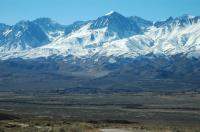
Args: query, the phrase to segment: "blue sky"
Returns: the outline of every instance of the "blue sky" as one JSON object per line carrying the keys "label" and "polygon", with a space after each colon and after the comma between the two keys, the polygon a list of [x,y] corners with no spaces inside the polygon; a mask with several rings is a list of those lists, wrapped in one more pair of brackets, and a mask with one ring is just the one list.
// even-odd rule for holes
{"label": "blue sky", "polygon": [[150,20],[161,20],[165,19],[170,16],[179,16],[185,14],[200,15],[200,0],[0,0],[0,22],[2,23],[13,24],[20,20],[32,20],[41,17],[49,17],[63,24],[69,24],[77,20],[88,20],[98,18],[96,17],[101,16],[112,10],[116,11],[126,16],[136,15]]}

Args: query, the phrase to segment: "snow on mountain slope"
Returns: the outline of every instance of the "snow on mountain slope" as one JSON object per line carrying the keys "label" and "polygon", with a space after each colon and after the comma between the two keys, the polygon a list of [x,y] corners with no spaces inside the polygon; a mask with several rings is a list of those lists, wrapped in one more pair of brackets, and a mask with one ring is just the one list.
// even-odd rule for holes
{"label": "snow on mountain slope", "polygon": [[48,37],[50,40],[51,41],[53,41],[60,37],[64,35],[64,31],[66,26],[62,25],[61,25],[58,23],[54,21],[49,18],[39,18],[35,20],[34,19],[33,23],[37,24],[44,32]]}
{"label": "snow on mountain slope", "polygon": [[97,19],[92,21],[90,27],[92,29],[96,29],[107,28],[107,35],[109,36],[116,35],[120,38],[124,38],[129,37],[133,35],[139,34],[143,32],[142,30],[132,19],[125,17],[117,12],[111,11],[111,12],[101,17],[97,18]]}
{"label": "snow on mountain slope", "polygon": [[29,21],[21,21],[16,24],[17,25],[11,26],[4,31],[0,38],[0,48],[2,52],[5,51],[5,52],[14,51],[20,51],[26,49],[35,48],[33,47],[38,47],[45,44],[49,42],[49,40],[47,36],[38,25]]}
{"label": "snow on mountain slope", "polygon": [[91,30],[90,28],[90,24],[87,24],[87,25],[81,28],[80,30],[73,32],[69,35],[60,38],[47,45],[33,49],[33,50],[25,52],[22,53],[24,54],[19,54],[18,58],[19,57],[32,58],[42,57],[46,57],[54,55],[58,55],[65,56],[72,55],[78,57],[85,56],[89,56],[93,55],[100,50],[101,47],[102,49],[102,44],[106,42],[111,41],[117,38],[116,36],[109,37],[105,37],[105,35],[107,28],[103,28],[98,30]]}
{"label": "snow on mountain slope", "polygon": [[[138,17],[125,17],[120,14],[116,12],[110,12],[104,16],[100,17],[95,20],[84,22],[77,22],[64,28],[54,23],[49,26],[44,23],[51,23],[46,18],[45,20],[41,19],[37,20],[37,24],[39,24],[41,29],[48,35],[51,31],[53,35],[55,33],[61,33],[57,36],[51,35],[52,38],[50,42],[36,47],[31,46],[31,47],[24,50],[11,50],[5,51],[2,43],[0,49],[1,50],[0,57],[2,59],[15,58],[20,57],[25,59],[34,58],[44,57],[59,56],[63,57],[72,56],[80,58],[91,58],[94,56],[102,57],[102,56],[111,58],[116,57],[134,58],[141,55],[146,55],[152,53],[159,55],[161,54],[168,56],[176,54],[182,53],[190,57],[200,57],[200,18],[187,15],[175,18],[171,17],[165,21],[158,22],[154,23],[150,22]],[[11,29],[7,30],[3,32],[4,35],[9,34]],[[15,38],[21,33],[15,33]],[[13,47],[16,49],[18,47]]]}
{"label": "snow on mountain slope", "polygon": [[153,47],[155,54],[157,50],[158,51],[164,54],[171,55],[169,54],[187,53],[192,51],[199,50],[200,42],[200,24],[199,22],[191,25],[188,25],[184,27],[179,26],[175,26],[171,29],[168,29],[170,28],[165,26],[163,27],[158,28],[154,27],[151,27],[149,31],[145,33],[145,35],[154,40],[154,45]]}

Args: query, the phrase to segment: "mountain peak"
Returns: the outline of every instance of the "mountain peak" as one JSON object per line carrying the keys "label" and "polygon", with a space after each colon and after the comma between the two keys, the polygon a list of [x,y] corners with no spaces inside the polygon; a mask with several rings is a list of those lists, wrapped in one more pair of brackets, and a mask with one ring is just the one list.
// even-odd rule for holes
{"label": "mountain peak", "polygon": [[163,26],[179,26],[183,27],[187,25],[191,25],[191,24],[199,22],[200,18],[200,17],[196,17],[191,15],[185,14],[184,15],[173,18],[174,17],[170,17],[164,21],[159,21],[154,24],[154,25],[158,27]]}
{"label": "mountain peak", "polygon": [[22,20],[18,22],[17,21],[16,25],[25,25],[30,23],[30,21],[28,20]]}
{"label": "mountain peak", "polygon": [[177,18],[182,19],[192,19],[196,17],[188,14],[184,14],[181,16]]}
{"label": "mountain peak", "polygon": [[125,17],[119,13],[115,11],[111,11],[109,12],[102,17]]}
{"label": "mountain peak", "polygon": [[[46,17],[41,17],[43,18],[39,18],[33,21],[33,23],[37,24],[44,32],[48,34],[49,32],[64,31],[64,28],[66,28],[62,25],[61,25],[55,21],[50,18]],[[57,34],[56,32],[55,34]]]}
{"label": "mountain peak", "polygon": [[103,16],[98,18],[97,19],[92,21],[90,27],[92,29],[96,29],[107,28],[107,33],[108,31],[110,35],[111,33],[111,36],[117,34],[117,36],[121,38],[133,35],[134,34],[139,34],[141,31],[140,27],[138,27],[138,26],[134,21],[129,18],[122,15],[114,11],[112,11]]}
{"label": "mountain peak", "polygon": [[95,20],[92,21],[92,23],[91,28],[94,29],[108,27],[118,24],[120,22],[127,21],[125,17],[118,13],[114,11],[112,11],[103,16],[99,17]]}
{"label": "mountain peak", "polygon": [[48,21],[52,21],[52,19],[47,17],[41,17],[34,20],[43,20]]}
{"label": "mountain peak", "polygon": [[42,24],[46,24],[53,23],[51,24],[56,24],[58,23],[50,18],[46,17],[41,17],[43,18],[39,18],[33,21],[34,22]]}
{"label": "mountain peak", "polygon": [[120,14],[115,11],[111,11],[107,13],[106,12],[105,16],[109,16],[115,14]]}

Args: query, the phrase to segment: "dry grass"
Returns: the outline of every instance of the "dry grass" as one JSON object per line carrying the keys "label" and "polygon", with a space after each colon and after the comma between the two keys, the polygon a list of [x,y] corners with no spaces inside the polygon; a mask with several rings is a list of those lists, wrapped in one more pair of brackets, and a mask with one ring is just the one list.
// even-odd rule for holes
{"label": "dry grass", "polygon": [[7,121],[0,122],[0,132],[100,132],[100,129],[106,128],[115,129],[121,129],[128,130],[132,132],[200,132],[200,126],[197,125],[199,124],[194,125],[176,124],[170,126],[165,124],[157,125],[153,122],[150,124],[117,124],[113,123],[109,124],[110,123],[95,124],[83,122],[70,122],[54,120],[47,120],[36,119],[24,122],[24,120],[19,120],[11,121],[7,120]]}
{"label": "dry grass", "polygon": [[[147,94],[141,95],[120,95],[117,94],[113,95],[69,95],[49,96],[51,95],[35,97],[10,96],[8,97],[3,96],[1,100],[11,100],[11,103],[5,102],[0,103],[1,108],[8,108],[13,111],[0,110],[0,132],[99,132],[99,129],[108,128],[113,128],[129,130],[135,132],[200,132],[200,104],[199,106],[200,99],[200,95],[191,96],[189,95],[182,95],[164,96]],[[24,101],[27,103],[20,103],[20,101]],[[51,113],[46,114],[47,110]],[[39,113],[34,115],[33,113]]]}

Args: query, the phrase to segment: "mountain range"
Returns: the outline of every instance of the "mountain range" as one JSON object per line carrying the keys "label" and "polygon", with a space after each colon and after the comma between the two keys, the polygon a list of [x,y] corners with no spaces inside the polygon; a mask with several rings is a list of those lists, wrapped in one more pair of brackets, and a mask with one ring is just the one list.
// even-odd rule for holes
{"label": "mountain range", "polygon": [[136,16],[126,17],[114,11],[112,11],[94,20],[82,21],[77,21],[70,25],[62,25],[48,18],[41,18],[31,21],[21,21],[12,26],[4,24],[0,24],[0,67],[1,73],[0,88],[12,88],[16,86],[20,89],[26,89],[27,86],[31,89],[59,89],[66,90],[66,88],[79,89],[79,88],[99,91],[119,90],[132,91],[154,90],[159,89],[163,90],[184,89],[198,89],[200,85],[200,63],[199,59],[200,55],[200,16],[196,16],[184,15],[176,18],[170,17],[167,20],[154,22]]}

